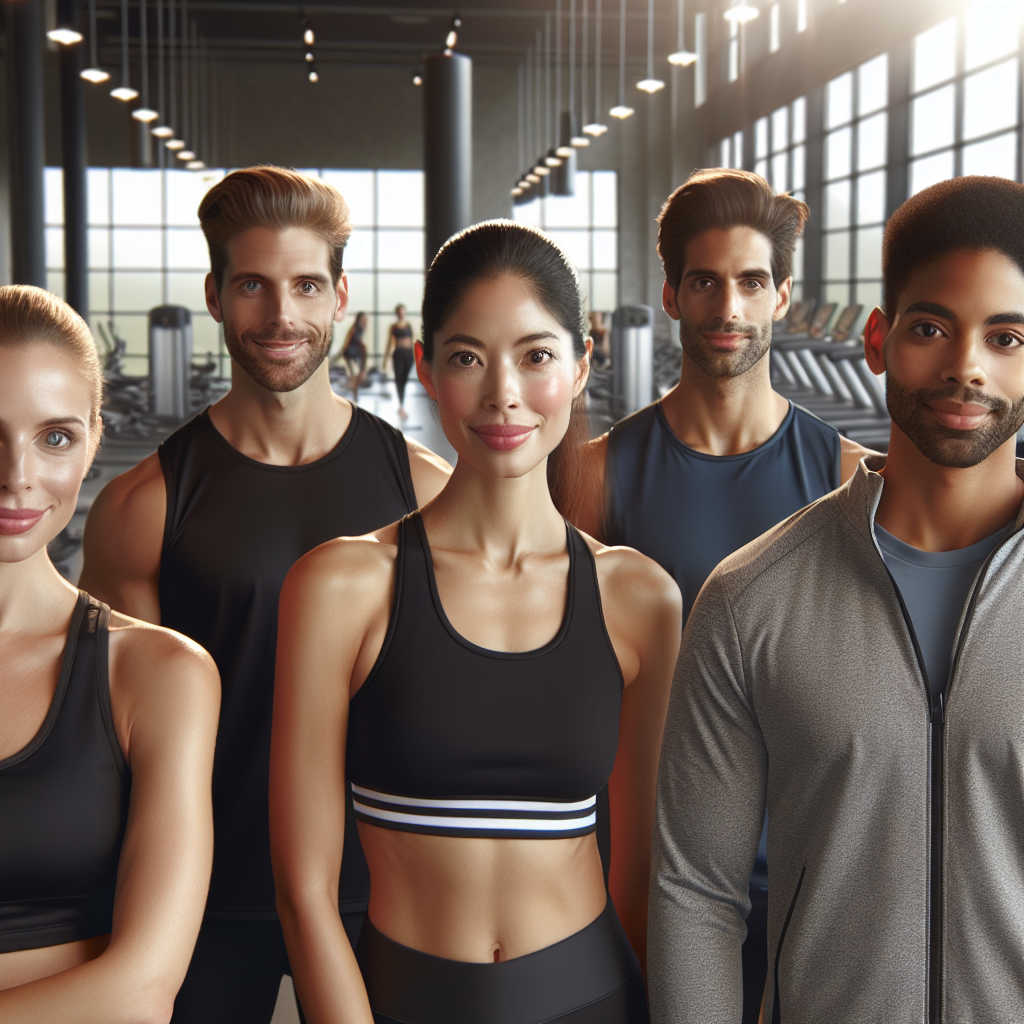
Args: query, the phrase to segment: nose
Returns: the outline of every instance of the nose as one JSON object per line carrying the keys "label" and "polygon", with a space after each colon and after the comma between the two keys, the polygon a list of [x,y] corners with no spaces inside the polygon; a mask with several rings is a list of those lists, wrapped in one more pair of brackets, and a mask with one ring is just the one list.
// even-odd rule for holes
{"label": "nose", "polygon": [[520,403],[518,391],[518,379],[510,362],[503,359],[498,359],[492,363],[488,373],[488,387],[484,399],[484,403],[487,408],[496,411],[502,412],[518,408]]}
{"label": "nose", "polygon": [[948,357],[941,371],[941,377],[944,383],[954,383],[964,387],[983,388],[987,385],[987,375],[982,357],[985,350],[984,340],[980,335],[976,337],[970,332],[954,339],[953,343],[947,346]]}
{"label": "nose", "polygon": [[287,328],[293,327],[297,320],[297,308],[298,300],[288,287],[271,289],[271,296],[268,323]]}
{"label": "nose", "polygon": [[31,484],[28,464],[29,460],[27,447],[9,438],[1,438],[0,443],[0,491],[10,494],[17,494],[25,490],[31,489]]}
{"label": "nose", "polygon": [[731,280],[727,280],[722,288],[718,290],[718,299],[716,315],[721,318],[723,325],[727,325],[730,321],[740,321],[744,320],[742,305],[743,294],[738,282]]}

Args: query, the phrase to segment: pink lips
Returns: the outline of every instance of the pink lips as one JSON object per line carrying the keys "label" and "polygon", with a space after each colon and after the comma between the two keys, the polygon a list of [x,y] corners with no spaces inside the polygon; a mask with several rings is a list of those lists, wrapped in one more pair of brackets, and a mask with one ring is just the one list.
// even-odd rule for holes
{"label": "pink lips", "polygon": [[516,448],[524,442],[535,428],[520,424],[489,424],[476,426],[472,428],[488,446],[497,451],[508,451]]}
{"label": "pink lips", "polygon": [[40,510],[32,509],[10,509],[0,507],[0,535],[17,535],[27,532],[37,524],[45,513],[45,509]]}

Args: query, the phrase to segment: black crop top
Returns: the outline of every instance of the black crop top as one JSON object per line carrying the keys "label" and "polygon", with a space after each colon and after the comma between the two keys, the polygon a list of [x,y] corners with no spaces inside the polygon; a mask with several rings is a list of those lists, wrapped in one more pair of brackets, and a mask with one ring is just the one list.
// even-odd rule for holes
{"label": "black crop top", "polygon": [[130,776],[114,730],[110,707],[108,665],[109,608],[82,592],[72,617],[56,692],[42,726],[26,747],[0,762],[0,953],[44,947],[110,933],[116,877],[128,810]]}
{"label": "black crop top", "polygon": [[511,838],[563,838],[595,831],[597,796],[606,784],[616,757],[623,678],[604,624],[593,554],[580,534],[566,523],[570,564],[565,614],[557,635],[545,646],[528,652],[500,652],[479,647],[455,632],[440,603],[425,531],[418,512],[400,522],[394,601],[388,631],[376,665],[350,704],[347,767],[357,819],[384,828],[444,836]]}

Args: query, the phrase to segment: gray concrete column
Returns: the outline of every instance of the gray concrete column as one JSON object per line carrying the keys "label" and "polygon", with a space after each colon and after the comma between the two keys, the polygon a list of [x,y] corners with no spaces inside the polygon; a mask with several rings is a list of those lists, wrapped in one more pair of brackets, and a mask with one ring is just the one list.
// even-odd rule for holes
{"label": "gray concrete column", "polygon": [[46,286],[44,233],[43,170],[44,156],[43,124],[44,120],[42,56],[44,42],[41,0],[4,0],[7,36],[6,57],[8,72],[8,102],[12,276],[12,283]]}
{"label": "gray concrete column", "polygon": [[[61,130],[63,174],[65,279],[65,299],[87,322],[89,317],[88,299],[87,192],[86,124],[83,81],[79,74],[84,65],[83,56],[86,43],[60,47]],[[58,0],[58,21],[60,25],[82,29],[80,0]]]}
{"label": "gray concrete column", "polygon": [[424,60],[424,158],[425,180],[425,256],[427,267],[447,238],[472,224],[472,61],[466,55],[451,53],[426,56]]}

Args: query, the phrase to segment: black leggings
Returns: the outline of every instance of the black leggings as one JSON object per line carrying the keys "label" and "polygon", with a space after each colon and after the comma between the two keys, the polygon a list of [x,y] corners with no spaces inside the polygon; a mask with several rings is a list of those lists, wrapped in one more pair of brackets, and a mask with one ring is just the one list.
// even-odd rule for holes
{"label": "black leggings", "polygon": [[649,1018],[640,967],[609,900],[603,913],[587,927],[564,940],[527,955],[495,964],[453,961],[410,949],[386,937],[366,917],[356,950],[376,1024],[554,1024],[647,1024]]}
{"label": "black leggings", "polygon": [[399,405],[404,405],[405,392],[408,379],[414,363],[414,356],[411,347],[396,347],[392,356],[396,387],[398,393]]}
{"label": "black leggings", "polygon": [[[276,921],[238,921],[208,920],[203,923],[186,977],[175,1001],[172,1024],[269,1024],[273,1016],[282,976],[292,974],[280,924]],[[364,914],[342,914],[342,920],[351,943],[356,946]],[[305,1020],[299,1005],[299,1020]]]}

